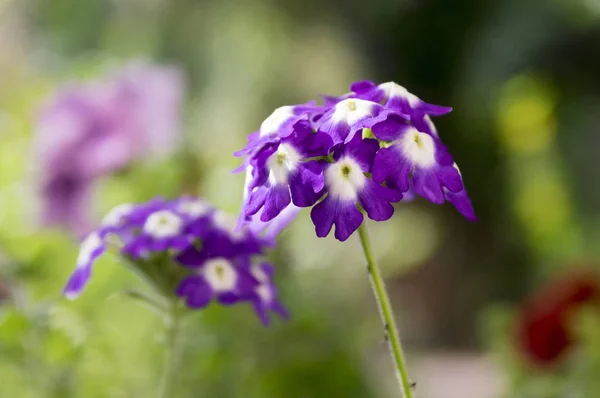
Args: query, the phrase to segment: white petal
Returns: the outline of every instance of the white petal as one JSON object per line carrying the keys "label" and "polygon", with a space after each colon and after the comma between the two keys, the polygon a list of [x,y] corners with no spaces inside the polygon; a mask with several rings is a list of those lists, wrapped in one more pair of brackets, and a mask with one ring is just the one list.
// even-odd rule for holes
{"label": "white petal", "polygon": [[281,127],[284,123],[294,116],[293,110],[293,106],[283,106],[276,109],[270,116],[265,119],[261,125],[260,130],[260,135],[261,137],[276,133]]}
{"label": "white petal", "polygon": [[257,294],[262,302],[267,304],[272,302],[273,300],[273,294],[272,290],[269,285],[265,284],[262,284],[255,288],[256,295]]}
{"label": "white petal", "polygon": [[289,175],[298,165],[302,158],[299,152],[290,144],[282,143],[279,146],[276,152],[271,155],[267,160],[267,166],[269,170],[269,178],[272,184],[287,184]]}
{"label": "white petal", "polygon": [[335,109],[333,115],[333,119],[337,121],[344,121],[351,125],[355,124],[359,120],[372,115],[374,109],[373,102],[359,99],[350,98],[342,101],[335,105]]}
{"label": "white petal", "polygon": [[405,157],[406,157],[415,165],[425,168],[429,168],[436,164],[435,153],[435,146],[434,139],[428,134],[420,132],[412,127],[399,141],[399,145]]}
{"label": "white petal", "polygon": [[204,277],[214,291],[218,292],[233,291],[237,282],[238,276],[237,272],[232,264],[224,258],[218,258],[207,261],[204,265]]}
{"label": "white petal", "polygon": [[123,222],[123,218],[130,214],[132,210],[136,207],[130,203],[126,203],[117,206],[111,209],[102,219],[101,224],[104,227],[118,227]]}
{"label": "white petal", "polygon": [[349,157],[343,157],[335,163],[330,165],[325,172],[325,180],[328,188],[329,194],[336,198],[340,198],[344,200],[356,200],[358,190],[359,192],[366,182],[366,178],[360,166],[356,161]]}
{"label": "white petal", "polygon": [[402,86],[394,82],[388,82],[379,85],[379,88],[385,92],[385,97],[386,101],[392,98],[401,98],[406,100],[411,108],[416,107],[420,102],[419,98],[417,97]]}
{"label": "white petal", "polygon": [[91,260],[92,255],[95,251],[104,246],[104,242],[97,233],[92,233],[86,237],[81,244],[80,249],[76,263],[76,268],[84,268],[88,266]]}
{"label": "white petal", "polygon": [[211,209],[210,205],[204,201],[197,199],[185,199],[178,204],[177,209],[180,212],[191,217],[197,218],[205,215],[209,213]]}
{"label": "white petal", "polygon": [[253,277],[260,283],[266,283],[270,282],[270,278],[269,277],[263,270],[259,265],[253,264],[251,267],[250,271]]}
{"label": "white petal", "polygon": [[179,234],[183,227],[183,222],[181,218],[173,212],[166,210],[162,210],[151,214],[146,221],[143,228],[144,232],[156,238],[166,238],[173,237]]}

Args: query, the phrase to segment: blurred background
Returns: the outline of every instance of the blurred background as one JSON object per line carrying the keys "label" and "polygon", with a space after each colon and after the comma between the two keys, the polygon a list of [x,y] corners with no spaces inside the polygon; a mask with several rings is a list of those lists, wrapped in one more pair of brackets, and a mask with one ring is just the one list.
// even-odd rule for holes
{"label": "blurred background", "polygon": [[[138,282],[108,256],[98,263],[91,285],[77,302],[63,300],[61,290],[75,263],[80,234],[116,204],[184,193],[200,194],[234,215],[239,210],[244,176],[229,172],[240,164],[232,155],[275,107],[316,99],[320,93],[343,95],[354,80],[395,81],[426,101],[455,107],[452,114],[434,121],[458,164],[480,221],[470,225],[450,205],[436,206],[421,200],[399,204],[391,222],[369,225],[390,290],[419,398],[519,397],[530,398],[600,397],[600,314],[596,304],[600,246],[600,134],[600,0],[405,0],[343,1],[243,0],[0,0],[0,397],[153,397],[161,364],[161,319],[121,293]],[[274,254],[283,298],[293,317],[264,329],[248,308],[210,308],[194,316],[185,333],[187,345],[179,380],[177,397],[261,398],[398,397],[377,312],[358,243],[316,238],[306,210],[282,236]],[[112,131],[111,139],[77,135],[77,126],[87,123]]]}

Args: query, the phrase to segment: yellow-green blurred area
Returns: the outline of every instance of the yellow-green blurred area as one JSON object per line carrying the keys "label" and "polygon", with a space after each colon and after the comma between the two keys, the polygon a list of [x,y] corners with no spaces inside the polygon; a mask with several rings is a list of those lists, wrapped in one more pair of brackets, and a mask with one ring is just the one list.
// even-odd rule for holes
{"label": "yellow-green blurred area", "polygon": [[[180,67],[185,77],[185,104],[181,121],[183,144],[168,158],[142,160],[94,184],[91,212],[97,220],[115,204],[192,192],[235,214],[240,210],[244,175],[230,173],[240,162],[232,154],[276,107],[347,92],[350,83],[358,80],[395,81],[426,101],[454,107],[452,114],[433,120],[460,169],[480,222],[467,223],[450,204],[438,207],[421,199],[397,205],[392,220],[368,225],[391,294],[417,394],[421,398],[560,397],[600,397],[600,325],[592,315],[577,323],[589,358],[584,369],[526,373],[512,369],[513,362],[502,359],[512,350],[510,326],[517,304],[551,276],[581,262],[600,265],[600,0],[331,0],[231,0],[0,0],[0,398],[156,397],[162,358],[162,319],[122,292],[140,283],[109,255],[100,260],[85,294],[71,303],[60,292],[75,264],[79,242],[66,230],[41,227],[39,189],[32,140],[39,109],[64,84],[100,78],[109,69],[137,58]],[[279,238],[279,245],[272,254],[282,298],[293,316],[263,328],[249,306],[211,307],[191,317],[183,337],[187,345],[178,378],[175,397],[258,398],[338,398],[399,397],[357,236],[345,242],[316,238],[307,209]]]}

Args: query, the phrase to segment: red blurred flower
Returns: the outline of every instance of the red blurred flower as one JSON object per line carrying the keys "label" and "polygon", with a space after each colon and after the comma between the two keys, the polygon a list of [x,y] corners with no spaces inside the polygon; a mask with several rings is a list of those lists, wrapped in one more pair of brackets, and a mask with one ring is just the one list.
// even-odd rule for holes
{"label": "red blurred flower", "polygon": [[591,271],[578,271],[561,277],[550,283],[536,293],[524,303],[518,318],[517,328],[519,348],[528,360],[539,366],[550,366],[556,364],[574,342],[571,328],[569,315],[578,308],[587,303],[597,302],[600,298],[600,281],[597,274]]}

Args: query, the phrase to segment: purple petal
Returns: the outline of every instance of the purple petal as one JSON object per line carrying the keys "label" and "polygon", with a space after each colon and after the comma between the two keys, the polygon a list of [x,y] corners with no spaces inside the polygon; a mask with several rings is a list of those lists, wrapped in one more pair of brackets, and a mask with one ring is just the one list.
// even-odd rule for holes
{"label": "purple petal", "polygon": [[344,201],[338,198],[335,199],[328,195],[323,201],[314,206],[311,212],[311,218],[315,227],[316,233],[318,237],[326,237],[335,223],[335,235],[336,239],[343,241],[347,240],[350,235],[359,227],[363,220],[363,215],[356,207],[355,201]]}
{"label": "purple petal", "polygon": [[290,192],[288,186],[286,185],[277,184],[267,190],[264,202],[264,208],[260,218],[262,222],[267,222],[273,219],[282,212],[281,211],[289,205],[291,201]]}
{"label": "purple petal", "polygon": [[438,204],[444,203],[444,196],[440,182],[437,177],[435,168],[427,169],[418,168],[413,171],[412,179],[414,192],[424,197],[433,203]]}
{"label": "purple petal", "polygon": [[375,182],[380,184],[385,182],[387,187],[397,190],[401,192],[406,192],[409,188],[409,177],[411,172],[412,166],[411,162],[400,153],[401,149],[393,145],[392,147],[380,149],[376,155],[373,164],[373,172],[372,177]]}
{"label": "purple petal", "polygon": [[334,144],[338,143],[343,142],[350,132],[351,128],[346,121],[337,121],[332,117],[328,117],[327,113],[323,118],[319,127],[319,131],[328,134],[332,139]]}
{"label": "purple petal", "polygon": [[261,322],[264,326],[268,326],[270,323],[270,319],[268,315],[268,308],[259,301],[261,300],[257,299],[252,302],[255,311]]}
{"label": "purple petal", "polygon": [[389,202],[399,202],[402,198],[402,194],[398,192],[380,185],[370,180],[367,180],[364,187],[358,194],[360,203],[367,213],[370,219],[377,221],[384,221],[390,218],[394,212],[394,208]]}
{"label": "purple petal", "polygon": [[271,142],[261,147],[250,159],[249,163],[251,167],[249,171],[251,174],[251,178],[246,189],[251,190],[256,187],[263,185],[268,181],[269,171],[266,164],[270,156],[278,149],[280,142]]}
{"label": "purple petal", "polygon": [[322,189],[324,188],[324,178],[322,166],[316,161],[309,161],[298,166],[289,176],[289,187],[294,205],[301,207],[308,207],[313,205],[320,198]]}
{"label": "purple petal", "polygon": [[422,112],[414,112],[411,116],[411,121],[415,128],[420,131],[426,133],[435,137],[439,137],[437,130],[435,126],[430,117],[426,114]]}
{"label": "purple petal", "polygon": [[355,82],[351,86],[351,91],[355,93],[357,98],[368,100],[379,103],[383,101],[385,97],[385,92],[381,89],[374,83],[368,80]]}
{"label": "purple petal", "polygon": [[457,193],[450,192],[449,190],[444,190],[445,197],[447,201],[454,205],[454,206],[467,220],[472,222],[476,222],[477,220],[474,210],[466,190],[463,190]]}
{"label": "purple petal", "polygon": [[423,102],[418,106],[418,110],[432,116],[440,116],[445,115],[451,112],[452,112],[453,108],[449,107],[431,104]]}
{"label": "purple petal", "polygon": [[216,296],[217,300],[220,304],[225,305],[227,306],[232,305],[240,301],[242,299],[241,298],[237,293],[233,292],[224,292],[222,293],[218,293]]}
{"label": "purple petal", "polygon": [[251,134],[247,137],[247,142],[245,146],[241,149],[238,151],[234,152],[234,156],[237,157],[241,157],[245,156],[249,154],[255,149],[257,148],[260,135],[260,131],[258,131]]}
{"label": "purple petal", "polygon": [[380,122],[371,127],[373,133],[378,139],[386,141],[392,141],[397,139],[408,129],[412,127],[410,123],[404,116],[397,114],[393,113],[388,115],[387,119]]}
{"label": "purple petal", "polygon": [[88,281],[91,276],[91,267],[87,267],[83,268],[76,268],[70,277],[66,285],[63,290],[63,294],[69,299],[73,299],[80,295]]}
{"label": "purple petal", "polygon": [[89,280],[94,262],[106,249],[106,244],[97,233],[92,233],[83,240],[81,245],[79,254],[76,263],[76,268],[66,285],[63,291],[64,295],[69,299],[74,299],[80,294]]}
{"label": "purple petal", "polygon": [[177,296],[183,298],[185,301],[187,306],[193,309],[203,308],[209,304],[213,296],[213,292],[209,284],[201,277],[197,275],[193,275],[187,277],[182,280],[176,290]]}
{"label": "purple petal", "polygon": [[441,167],[436,169],[436,176],[440,183],[442,185],[450,191],[455,193],[463,190],[463,185],[460,174],[456,168],[447,166],[445,167]]}
{"label": "purple petal", "polygon": [[243,211],[246,216],[251,216],[255,214],[264,206],[267,195],[270,188],[262,186],[254,189],[251,193],[244,207]]}
{"label": "purple petal", "polygon": [[454,161],[452,156],[449,152],[446,146],[443,144],[439,138],[434,138],[435,150],[435,156],[436,162],[443,166],[454,166]]}
{"label": "purple petal", "polygon": [[333,141],[331,137],[327,134],[322,132],[318,132],[310,135],[300,146],[302,154],[306,157],[312,157],[327,156],[330,150],[333,146]]}
{"label": "purple petal", "polygon": [[363,81],[358,81],[351,84],[350,89],[353,92],[360,95],[361,94],[368,92],[377,88],[377,85],[373,82],[369,80],[361,80]]}
{"label": "purple petal", "polygon": [[356,136],[355,139],[346,145],[341,147],[336,156],[336,160],[344,155],[352,157],[360,166],[363,172],[371,172],[374,159],[377,152],[380,148],[379,143],[376,139],[363,139],[359,136]]}
{"label": "purple petal", "polygon": [[383,106],[374,102],[358,99],[347,99],[337,104],[320,119],[319,124],[318,131],[329,134],[333,140],[334,144],[351,141],[355,134],[364,127],[371,127],[369,121],[380,114],[384,110]]}
{"label": "purple petal", "polygon": [[208,257],[206,252],[202,250],[198,250],[195,246],[191,246],[179,253],[176,259],[180,264],[189,267],[197,267],[201,265],[206,261]]}
{"label": "purple petal", "polygon": [[275,244],[276,237],[293,221],[301,210],[301,208],[293,205],[289,205],[275,218],[268,222],[264,222],[260,221],[260,213],[252,217],[247,223],[249,230],[256,234],[259,234],[265,238],[271,245]]}
{"label": "purple petal", "polygon": [[[262,324],[266,326],[270,323],[269,312],[275,312],[283,318],[288,320],[289,314],[285,307],[279,302],[277,290],[273,284],[269,283],[267,284],[262,284],[257,290],[256,288],[251,300],[255,310]],[[263,291],[259,293],[258,289],[263,289]]]}

